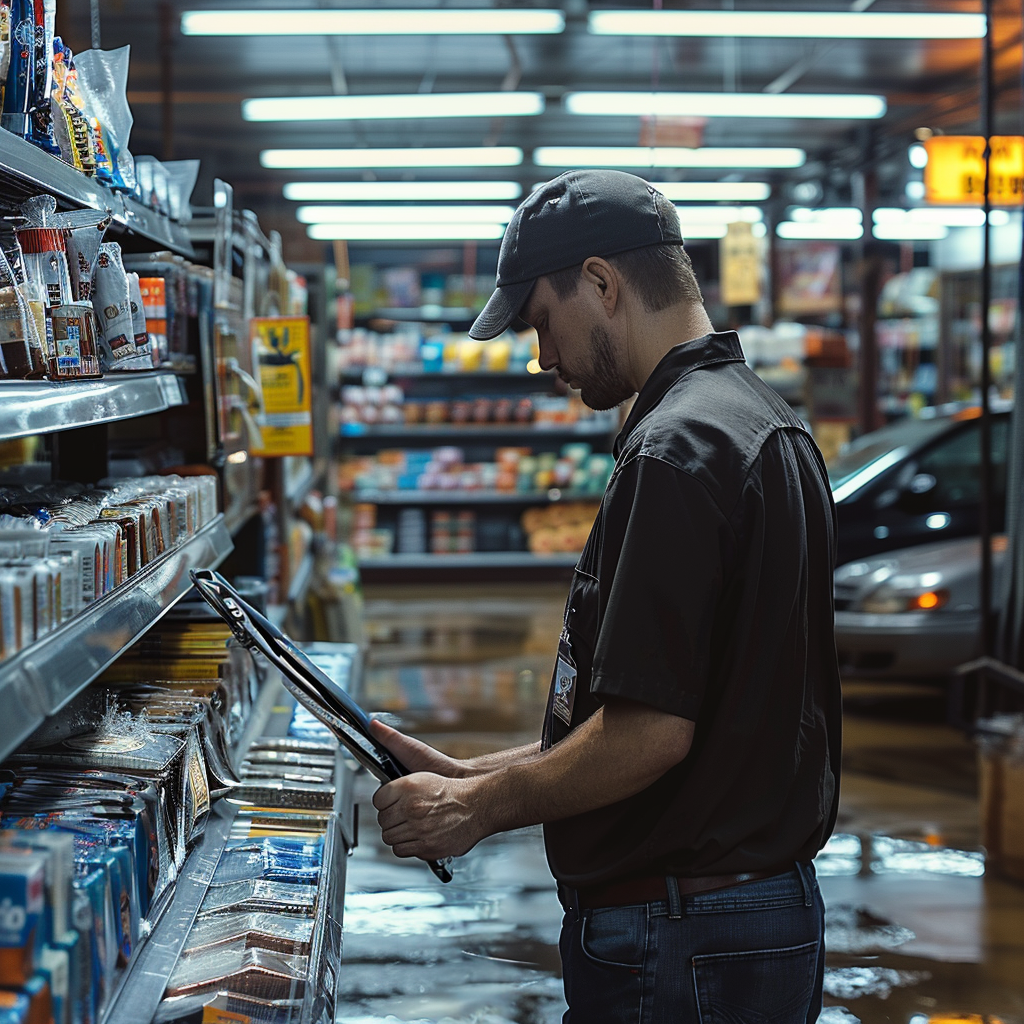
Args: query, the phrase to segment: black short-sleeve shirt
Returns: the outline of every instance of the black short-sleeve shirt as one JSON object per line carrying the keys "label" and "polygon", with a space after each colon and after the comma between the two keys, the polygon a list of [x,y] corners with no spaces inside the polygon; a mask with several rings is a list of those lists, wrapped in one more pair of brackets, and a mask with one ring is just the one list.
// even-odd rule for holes
{"label": "black short-sleeve shirt", "polygon": [[570,587],[563,636],[577,671],[570,726],[553,713],[554,680],[542,745],[556,744],[613,696],[640,702],[696,722],[690,754],[649,788],[624,801],[544,826],[549,864],[557,879],[573,887],[652,873],[694,877],[770,869],[812,859],[832,830],[837,808],[841,729],[840,687],[833,633],[832,577],[835,545],[835,514],[825,468],[814,442],[786,404],[745,365],[738,337],[733,332],[713,334],[675,347],[662,359],[644,386],[616,443],[617,463]]}

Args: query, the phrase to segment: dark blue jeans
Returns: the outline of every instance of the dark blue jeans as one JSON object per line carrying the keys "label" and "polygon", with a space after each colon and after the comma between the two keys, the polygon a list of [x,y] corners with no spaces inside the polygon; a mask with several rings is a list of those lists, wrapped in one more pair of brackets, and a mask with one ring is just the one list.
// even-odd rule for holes
{"label": "dark blue jeans", "polygon": [[785,874],[683,899],[681,912],[671,916],[667,902],[566,912],[559,941],[568,1010],[562,1024],[804,1024],[814,1024],[821,1010],[824,961],[824,908],[812,865]]}

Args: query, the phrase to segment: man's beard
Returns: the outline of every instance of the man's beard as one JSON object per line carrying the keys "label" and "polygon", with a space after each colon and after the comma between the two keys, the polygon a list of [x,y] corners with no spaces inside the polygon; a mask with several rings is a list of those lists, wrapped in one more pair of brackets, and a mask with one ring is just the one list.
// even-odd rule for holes
{"label": "man's beard", "polygon": [[633,388],[625,382],[616,362],[615,354],[608,331],[603,326],[595,326],[591,331],[590,367],[586,372],[576,371],[573,375],[574,384],[579,388],[581,399],[585,405],[597,412],[615,408],[634,393]]}

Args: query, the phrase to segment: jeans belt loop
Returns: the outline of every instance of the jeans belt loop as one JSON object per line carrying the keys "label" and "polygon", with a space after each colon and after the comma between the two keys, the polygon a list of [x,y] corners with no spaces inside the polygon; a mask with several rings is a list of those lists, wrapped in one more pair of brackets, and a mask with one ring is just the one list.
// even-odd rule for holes
{"label": "jeans belt loop", "polygon": [[668,918],[671,920],[680,920],[683,916],[683,905],[677,880],[674,876],[670,875],[665,878],[668,900]]}
{"label": "jeans belt loop", "polygon": [[800,862],[796,862],[796,868],[800,878],[804,897],[804,906],[811,907],[813,903],[813,898],[812,891],[808,875],[808,870],[807,866]]}

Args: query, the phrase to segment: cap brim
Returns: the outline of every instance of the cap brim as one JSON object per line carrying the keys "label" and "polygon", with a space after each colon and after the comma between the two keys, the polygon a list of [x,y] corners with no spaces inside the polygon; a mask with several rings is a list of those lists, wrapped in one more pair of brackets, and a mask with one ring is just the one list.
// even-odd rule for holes
{"label": "cap brim", "polygon": [[535,283],[534,279],[496,288],[484,308],[474,321],[469,331],[470,337],[479,340],[489,340],[497,337],[519,319],[519,313],[529,297]]}

